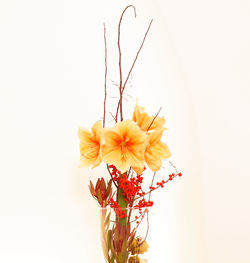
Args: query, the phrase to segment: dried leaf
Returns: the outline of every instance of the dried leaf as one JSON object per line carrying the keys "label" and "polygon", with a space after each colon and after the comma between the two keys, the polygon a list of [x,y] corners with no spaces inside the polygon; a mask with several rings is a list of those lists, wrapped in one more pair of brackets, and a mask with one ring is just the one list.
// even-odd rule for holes
{"label": "dried leaf", "polygon": [[112,180],[110,179],[108,183],[106,193],[105,198],[108,198],[110,195],[112,191],[112,187],[111,189],[112,184]]}
{"label": "dried leaf", "polygon": [[99,188],[97,191],[97,196],[99,204],[102,205],[102,202],[101,191]]}
{"label": "dried leaf", "polygon": [[106,192],[106,184],[104,178],[101,178],[100,183],[99,189],[100,188],[102,192]]}
{"label": "dried leaf", "polygon": [[130,237],[128,241],[128,248],[130,246],[135,237],[136,233],[136,228],[134,228],[130,234]]}
{"label": "dried leaf", "polygon": [[91,180],[90,181],[89,189],[92,196],[95,197],[96,193],[95,192],[94,186]]}

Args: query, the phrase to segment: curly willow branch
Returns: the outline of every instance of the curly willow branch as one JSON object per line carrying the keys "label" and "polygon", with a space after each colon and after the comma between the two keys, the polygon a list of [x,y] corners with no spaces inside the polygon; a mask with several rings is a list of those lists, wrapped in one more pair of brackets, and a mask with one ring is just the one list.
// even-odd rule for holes
{"label": "curly willow branch", "polygon": [[[119,108],[120,108],[121,121],[123,120],[122,111],[122,105],[123,93],[125,89],[127,83],[134,67],[141,51],[145,42],[147,36],[152,24],[153,20],[154,19],[152,19],[148,27],[138,51],[137,52],[136,56],[132,65],[125,80],[124,84],[122,84],[122,77],[121,62],[121,58],[120,39],[120,25],[119,23],[118,37],[118,41],[119,57],[119,61],[120,79],[120,84],[119,88],[120,94],[120,99],[117,106],[116,117],[116,121],[117,123]],[[127,8],[130,7],[129,5]],[[125,10],[126,12],[126,9]]]}
{"label": "curly willow branch", "polygon": [[118,26],[118,43],[119,61],[119,72],[120,78],[119,87],[120,97],[118,107],[117,105],[116,121],[117,123],[119,108],[120,105],[120,116],[121,122],[123,119],[122,102],[123,89],[122,78],[122,73],[121,56],[122,56],[120,43],[120,39],[121,31],[120,33],[121,28],[121,24],[123,19],[123,17],[125,13],[130,7],[133,8],[135,16],[136,18],[136,8],[132,5],[130,5],[126,7],[122,13],[120,19]]}

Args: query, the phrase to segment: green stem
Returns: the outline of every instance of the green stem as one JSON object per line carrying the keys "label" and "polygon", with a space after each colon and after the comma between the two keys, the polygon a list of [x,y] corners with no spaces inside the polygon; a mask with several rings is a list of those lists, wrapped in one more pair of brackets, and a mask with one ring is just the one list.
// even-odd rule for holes
{"label": "green stem", "polygon": [[[117,192],[117,201],[118,205],[122,208],[124,208],[124,210],[127,214],[127,207],[128,205],[126,201],[124,200],[123,191],[120,187],[119,185]],[[127,221],[127,217],[123,218],[118,218],[118,220],[120,224],[120,225],[124,226],[127,225],[128,219]]]}
{"label": "green stem", "polygon": [[[116,227],[121,231],[118,231],[119,235],[117,238],[122,241],[122,246],[120,251],[118,254],[118,262],[116,263],[126,263],[128,258],[127,246],[127,242],[129,234],[130,234],[129,231],[128,217],[121,218],[118,216],[116,216],[116,220],[117,224]],[[127,211],[128,203],[124,200],[123,191],[124,193],[123,189],[120,188],[120,185],[118,185],[117,194],[117,202],[120,208],[127,214]],[[122,178],[122,175],[120,175],[120,178]]]}

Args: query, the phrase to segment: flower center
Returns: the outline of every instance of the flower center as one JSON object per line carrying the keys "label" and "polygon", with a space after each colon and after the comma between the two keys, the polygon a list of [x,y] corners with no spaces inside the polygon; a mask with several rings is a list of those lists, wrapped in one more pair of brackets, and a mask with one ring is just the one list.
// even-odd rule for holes
{"label": "flower center", "polygon": [[126,148],[126,141],[122,141],[121,144],[120,143],[122,153],[124,153]]}

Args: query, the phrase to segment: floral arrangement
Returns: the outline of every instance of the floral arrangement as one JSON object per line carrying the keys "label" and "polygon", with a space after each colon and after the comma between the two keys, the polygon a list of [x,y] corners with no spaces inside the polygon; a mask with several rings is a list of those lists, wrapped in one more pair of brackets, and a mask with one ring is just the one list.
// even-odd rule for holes
{"label": "floral arrangement", "polygon": [[[146,252],[149,246],[146,240],[147,236],[148,230],[144,238],[137,235],[138,229],[141,223],[148,215],[149,209],[154,204],[151,200],[151,193],[157,190],[176,177],[181,175],[171,163],[170,164],[175,168],[175,172],[168,175],[165,180],[161,180],[155,183],[154,181],[157,176],[157,172],[161,169],[163,160],[168,158],[172,155],[167,145],[161,140],[165,130],[165,118],[159,116],[160,111],[151,117],[144,109],[136,103],[133,114],[130,118],[124,120],[123,109],[123,97],[125,88],[151,26],[152,20],[149,25],[143,40],[128,74],[123,81],[123,76],[121,60],[122,56],[120,45],[120,29],[123,16],[128,9],[132,8],[136,17],[136,10],[134,6],[128,5],[123,11],[119,21],[118,30],[119,72],[120,73],[119,94],[116,111],[112,114],[114,123],[113,127],[106,127],[107,74],[107,57],[106,28],[104,23],[105,63],[104,106],[103,120],[95,122],[90,131],[86,129],[80,128],[78,134],[80,141],[80,166],[92,166],[92,168],[99,166],[102,162],[106,164],[107,173],[110,178],[107,182],[103,177],[99,178],[95,184],[91,180],[89,187],[91,195],[97,200],[101,209],[101,226],[103,251],[106,262],[117,263],[131,263],[148,262],[140,259],[140,255]],[[152,170],[152,181],[150,186],[146,190],[143,184],[145,168]]]}

